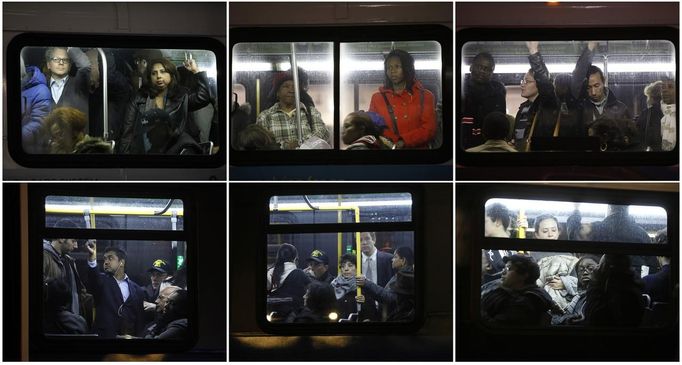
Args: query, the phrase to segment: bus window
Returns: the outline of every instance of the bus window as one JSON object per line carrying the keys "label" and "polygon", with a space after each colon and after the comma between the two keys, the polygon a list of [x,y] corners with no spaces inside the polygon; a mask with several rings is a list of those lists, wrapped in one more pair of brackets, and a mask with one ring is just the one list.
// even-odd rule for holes
{"label": "bus window", "polygon": [[655,206],[623,205],[580,202],[516,199],[495,199],[488,200],[485,204],[485,219],[484,237],[491,237],[525,239],[561,240],[655,244],[667,244],[667,242],[659,242],[656,238],[659,233],[667,229],[668,217],[665,208]]}
{"label": "bus window", "polygon": [[[350,149],[439,148],[442,142],[442,88],[441,71],[442,67],[441,46],[437,41],[387,41],[376,42],[341,43],[340,54],[341,91],[340,97],[340,119],[343,123],[340,133],[343,149]],[[351,114],[361,111],[370,113]]]}
{"label": "bus window", "polygon": [[[333,149],[334,104],[333,99],[333,44],[329,42],[298,42],[294,43],[238,43],[233,48],[232,84],[240,83],[246,86],[249,91],[245,99],[251,106],[249,115],[242,121],[232,123],[233,141],[238,144],[235,148],[244,150],[263,149]],[[296,98],[298,98],[300,114],[296,114]],[[298,78],[298,85],[294,85],[294,78]]]}
{"label": "bus window", "polygon": [[337,223],[357,223],[412,222],[412,197],[410,193],[381,193],[379,194],[355,194],[321,195],[283,196],[273,196],[270,200],[270,224],[314,224]]}
{"label": "bus window", "polygon": [[267,240],[267,266],[265,274],[267,283],[266,311],[265,315],[268,322],[303,324],[322,323],[413,322],[415,318],[415,274],[414,265],[415,255],[414,232],[395,231],[391,232],[335,232],[308,234],[269,234]]}
{"label": "bus window", "polygon": [[218,67],[215,52],[202,49],[84,48],[58,44],[41,47],[23,47],[20,52],[21,84],[22,145],[24,152],[31,154],[137,154],[198,155],[216,153],[220,140],[217,86]]}
{"label": "bus window", "polygon": [[183,228],[183,200],[168,199],[86,197],[47,195],[44,200],[45,218],[42,234],[42,307],[43,311],[42,332],[49,339],[61,338],[122,339],[152,339],[184,343],[192,341],[193,298],[189,295],[195,290],[188,282],[188,267],[194,259],[187,256],[190,251],[187,232]]}
{"label": "bus window", "polygon": [[676,145],[676,113],[671,111],[676,103],[676,49],[671,41],[659,39],[636,40],[575,40],[528,42],[520,40],[512,41],[466,41],[461,50],[461,81],[460,146],[468,152],[597,151],[639,152],[650,151],[672,151]]}
{"label": "bus window", "polygon": [[178,199],[119,198],[60,196],[47,196],[45,200],[45,226],[50,227],[61,225],[68,225],[61,228],[114,229],[161,230],[183,231],[184,227],[184,209],[182,200]]}
{"label": "bus window", "polygon": [[[610,252],[580,253],[517,250],[483,249],[481,253],[481,318],[484,324],[492,326],[556,326],[578,328],[603,326],[632,327],[665,327],[673,325],[676,308],[673,303],[676,280],[670,273],[674,258],[667,256],[627,255]],[[536,311],[516,312],[506,297],[508,293],[519,293],[515,305],[535,303]],[[652,266],[644,265],[653,262]]]}

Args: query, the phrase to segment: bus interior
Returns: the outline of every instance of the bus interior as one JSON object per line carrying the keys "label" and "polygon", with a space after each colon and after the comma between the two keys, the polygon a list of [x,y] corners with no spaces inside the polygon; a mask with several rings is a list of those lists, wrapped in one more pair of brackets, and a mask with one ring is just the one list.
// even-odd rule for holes
{"label": "bus interior", "polygon": [[[504,360],[549,361],[557,356],[550,343],[572,343],[574,350],[561,353],[561,357],[568,361],[661,361],[674,361],[679,358],[679,307],[678,260],[679,184],[458,184],[456,213],[457,319],[457,361]],[[537,264],[537,279],[527,285],[546,294],[551,305],[535,323],[531,318],[511,315],[511,307],[491,308],[491,300],[502,291],[512,287],[509,263],[515,256]],[[611,303],[606,308],[611,312],[607,319],[597,310],[599,287],[617,266],[636,288],[629,300],[624,294],[619,300],[635,303],[633,311],[620,310]],[[625,288],[616,275],[612,274],[612,287]],[[651,289],[657,280],[663,280],[657,289]]]}

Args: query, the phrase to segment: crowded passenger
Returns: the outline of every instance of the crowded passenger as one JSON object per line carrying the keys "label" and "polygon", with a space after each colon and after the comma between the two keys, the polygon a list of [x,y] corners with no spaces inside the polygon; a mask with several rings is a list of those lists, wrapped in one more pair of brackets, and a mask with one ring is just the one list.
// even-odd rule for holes
{"label": "crowded passenger", "polygon": [[[657,302],[670,302],[673,296],[671,282],[671,271],[670,267],[671,261],[671,257],[663,256],[658,256],[657,259],[659,266],[659,270],[653,274],[647,275],[642,278],[644,282],[644,292],[650,296],[652,303]],[[662,244],[668,244],[667,232],[667,228],[657,232],[653,243]]]}
{"label": "crowded passenger", "polygon": [[505,267],[500,286],[482,296],[481,301],[481,318],[486,323],[499,326],[530,326],[549,325],[550,321],[549,311],[554,307],[551,297],[542,289],[535,284],[540,275],[539,267],[531,257],[520,255],[504,256]]}
{"label": "crowded passenger", "polygon": [[368,111],[378,113],[388,123],[388,128],[384,129],[383,133],[393,144],[395,149],[404,149],[429,148],[437,128],[434,95],[417,80],[414,65],[414,58],[406,51],[395,49],[388,53],[384,61],[385,82],[372,97]]}
{"label": "crowded passenger", "polygon": [[636,277],[631,267],[630,260],[627,255],[607,254],[601,258],[598,266],[592,275],[592,279],[588,285],[584,310],[586,324],[592,326],[638,326],[641,322],[645,307],[642,295],[642,284]]}
{"label": "crowded passenger", "polygon": [[510,131],[510,126],[506,115],[500,112],[490,112],[484,119],[482,127],[482,133],[485,143],[477,146],[466,149],[466,152],[517,152],[517,150],[506,141]]}
{"label": "crowded passenger", "polygon": [[329,149],[330,135],[320,113],[313,104],[305,105],[303,100],[299,100],[301,141],[299,139],[297,121],[297,111],[294,80],[292,72],[282,72],[273,76],[271,97],[274,103],[270,108],[263,111],[259,114],[256,123],[272,133],[282,149],[290,150],[298,148],[307,141],[310,145],[314,141],[320,141],[325,143]]}
{"label": "crowded passenger", "polygon": [[464,100],[462,113],[463,117],[461,130],[462,134],[462,148],[467,149],[483,144],[485,141],[482,134],[482,130],[485,117],[493,112],[506,113],[506,90],[503,84],[493,78],[493,74],[495,67],[495,62],[493,56],[489,53],[485,52],[481,52],[474,57],[470,66],[470,75],[467,75],[464,81],[463,92]]}
{"label": "crowded passenger", "polygon": [[550,137],[558,134],[556,127],[558,103],[548,70],[539,51],[539,42],[530,41],[526,43],[529,54],[528,58],[531,67],[521,81],[521,96],[528,99],[520,105],[516,116],[515,131],[514,135],[516,150],[521,151],[528,151],[532,149],[530,144],[533,137]]}
{"label": "crowded passenger", "polygon": [[[511,220],[509,210],[503,205],[499,203],[495,203],[485,208],[484,229],[484,237],[509,238],[508,228]],[[503,257],[510,255],[506,250],[487,250],[487,254],[492,265],[493,273],[500,273],[506,267],[503,261]]]}
{"label": "crowded passenger", "polygon": [[416,309],[414,286],[414,271],[402,270],[396,274],[396,280],[392,281],[389,286],[390,291],[395,295],[395,305],[392,310],[390,310],[386,320],[388,322],[410,322],[414,320],[415,316],[415,307]]}
{"label": "crowded passenger", "polygon": [[147,270],[150,279],[150,283],[143,287],[144,293],[144,308],[146,313],[154,313],[156,310],[156,301],[162,288],[162,283],[169,277],[169,266],[166,260],[158,259],[153,262],[151,267]]}
{"label": "crowded passenger", "polygon": [[194,138],[184,131],[180,125],[174,124],[172,117],[165,110],[153,108],[143,113],[140,122],[145,152],[147,154],[186,155],[201,155],[203,151]]}
{"label": "crowded passenger", "polygon": [[189,335],[188,316],[188,294],[186,290],[182,289],[178,289],[168,296],[167,302],[163,309],[162,318],[155,329],[146,335],[145,338],[156,339],[179,340],[184,339]]}
{"label": "crowded passenger", "polygon": [[[48,47],[45,53],[45,66],[44,71],[52,96],[52,109],[63,107],[75,108],[87,116],[89,112],[89,106],[91,65],[87,56],[80,48],[74,47]],[[74,76],[70,75],[72,64],[76,64],[77,70]]]}
{"label": "crowded passenger", "polygon": [[92,331],[104,338],[113,338],[117,336],[136,336],[144,330],[144,311],[143,307],[144,293],[143,289],[129,278],[126,272],[127,255],[125,251],[116,247],[106,247],[103,253],[104,261],[103,265],[104,273],[97,270],[97,250],[95,241],[89,241],[86,245],[89,255],[87,263],[89,267],[88,274],[88,291],[94,294],[96,309],[96,316]]}
{"label": "crowded passenger", "polygon": [[140,337],[154,336],[158,335],[168,322],[166,321],[167,317],[164,316],[165,308],[168,302],[169,297],[176,291],[182,289],[177,286],[167,286],[159,291],[159,293],[154,303],[153,320],[148,322],[145,326],[145,328]]}
{"label": "crowded passenger", "polygon": [[394,275],[394,271],[392,267],[392,261],[393,255],[389,253],[377,250],[376,245],[376,232],[361,232],[360,236],[362,257],[362,272],[365,276],[368,279],[380,286],[384,287]]}
{"label": "crowded passenger", "polygon": [[338,314],[335,312],[336,308],[336,300],[334,288],[326,282],[313,281],[308,287],[304,297],[304,307],[297,313],[292,312],[288,321],[295,323],[327,323],[336,321]]}
{"label": "crowded passenger", "polygon": [[387,308],[386,313],[391,313],[396,310],[396,306],[398,301],[397,294],[391,290],[391,288],[398,278],[398,274],[403,271],[408,272],[413,272],[414,254],[411,248],[406,246],[401,247],[397,248],[393,254],[392,263],[392,267],[396,273],[383,288],[380,286],[368,279],[363,275],[356,276],[357,285],[363,288],[367,294],[373,297],[381,304]]}
{"label": "crowded passenger", "polygon": [[357,315],[359,321],[376,321],[381,319],[375,304],[375,298],[365,294],[358,296],[356,291],[357,287],[356,275],[357,273],[356,256],[352,254],[344,254],[339,259],[339,275],[330,283],[334,290],[340,319],[350,319],[353,312]]}
{"label": "crowded passenger", "polygon": [[51,110],[53,101],[44,74],[35,66],[28,66],[24,67],[23,58],[21,58],[21,109],[22,145],[25,152],[30,153],[45,153],[47,142],[41,130],[43,120]]}
{"label": "crowded passenger", "polygon": [[274,265],[268,269],[266,276],[267,284],[268,299],[272,304],[268,307],[268,312],[278,312],[279,315],[285,318],[293,311],[298,311],[303,305],[303,297],[310,282],[310,278],[302,270],[297,267],[298,255],[296,248],[292,245],[284,242],[278,249]]}
{"label": "crowded passenger", "polygon": [[564,315],[555,315],[552,319],[552,324],[582,324],[585,318],[584,307],[587,299],[586,294],[588,285],[592,277],[592,272],[597,268],[600,257],[593,255],[583,255],[578,260],[575,266],[575,271],[578,279],[577,284],[576,291],[568,304],[564,308]]}
{"label": "crowded passenger", "polygon": [[310,278],[313,281],[318,281],[330,284],[334,278],[334,276],[329,273],[329,257],[323,251],[319,250],[314,250],[308,259],[308,263],[309,265],[304,271]]}
{"label": "crowded passenger", "polygon": [[383,128],[378,127],[375,123],[372,118],[381,118],[378,114],[370,112],[359,111],[351,113],[344,119],[342,129],[342,141],[347,145],[346,150],[375,150],[390,149],[392,144],[388,139],[382,136],[382,132]]}
{"label": "crowded passenger", "polygon": [[84,113],[75,108],[67,107],[59,107],[52,110],[44,119],[43,124],[44,133],[48,138],[48,152],[54,154],[69,154],[74,153],[75,146],[86,137],[87,117]]}
{"label": "crowded passenger", "polygon": [[43,328],[45,334],[83,334],[87,333],[88,327],[85,319],[76,312],[74,313],[70,308],[71,297],[69,288],[63,280],[59,279],[51,279],[46,282],[45,305],[46,309],[44,313]]}
{"label": "crowded passenger", "polygon": [[[676,99],[675,80],[665,76],[660,82],[659,95],[659,101],[654,100],[648,108],[639,117],[637,122],[641,132],[644,136],[644,141],[647,151],[670,151],[676,146]],[[655,98],[656,89],[650,91]]]}
{"label": "crowded passenger", "polygon": [[172,62],[165,58],[150,60],[145,76],[149,84],[141,88],[131,100],[128,106],[124,121],[121,143],[121,153],[138,154],[148,153],[151,148],[150,143],[145,141],[146,130],[144,121],[150,111],[159,109],[169,116],[167,124],[174,134],[180,135],[189,130],[190,112],[203,108],[210,103],[210,94],[206,72],[200,70],[195,59],[191,58],[185,60],[183,64],[193,75],[196,80],[196,89],[190,90],[179,84],[178,70]]}

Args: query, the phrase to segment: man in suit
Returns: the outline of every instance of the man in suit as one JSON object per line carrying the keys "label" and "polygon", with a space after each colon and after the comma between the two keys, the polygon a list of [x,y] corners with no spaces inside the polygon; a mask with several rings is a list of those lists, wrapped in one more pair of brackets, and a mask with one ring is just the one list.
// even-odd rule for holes
{"label": "man in suit", "polygon": [[362,272],[365,277],[383,288],[393,276],[394,272],[392,268],[392,261],[393,255],[389,253],[378,251],[375,246],[376,238],[375,232],[361,232],[361,239],[362,263]]}
{"label": "man in suit", "polygon": [[[89,110],[90,78],[91,70],[91,64],[87,56],[80,48],[72,47],[51,47],[46,50],[45,56],[46,66],[46,75],[47,81],[52,97],[52,109],[59,107],[69,107],[76,108],[88,116]],[[71,66],[74,62],[78,69],[74,76],[70,76]]]}
{"label": "man in suit", "polygon": [[128,335],[135,336],[144,330],[144,319],[143,308],[144,290],[126,275],[125,270],[127,257],[125,251],[116,247],[107,247],[104,251],[103,273],[97,269],[96,254],[96,245],[94,241],[89,241],[86,246],[90,254],[88,261],[88,290],[94,294],[96,309],[96,314],[93,331],[103,338],[113,338],[119,335]]}

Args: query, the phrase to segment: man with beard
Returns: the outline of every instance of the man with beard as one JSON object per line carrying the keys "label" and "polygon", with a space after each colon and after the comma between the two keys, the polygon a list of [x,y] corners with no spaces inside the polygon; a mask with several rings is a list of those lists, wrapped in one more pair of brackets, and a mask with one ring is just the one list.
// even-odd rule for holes
{"label": "man with beard", "polygon": [[482,127],[485,117],[490,113],[495,111],[503,113],[506,113],[506,90],[503,84],[496,80],[493,80],[493,74],[495,67],[495,62],[493,56],[486,52],[481,52],[475,56],[470,67],[470,76],[464,80],[463,93],[464,97],[461,132],[462,149],[466,149],[483,144],[485,141],[482,134]]}
{"label": "man with beard", "polygon": [[585,255],[580,258],[576,264],[575,269],[578,281],[577,288],[577,294],[573,297],[571,301],[564,309],[565,313],[564,315],[554,316],[552,319],[552,324],[556,325],[561,324],[578,324],[584,321],[584,308],[586,301],[586,293],[588,285],[591,279],[592,272],[598,267],[599,257],[592,255]]}
{"label": "man with beard", "polygon": [[144,321],[143,306],[144,292],[142,288],[128,277],[125,272],[127,257],[125,251],[117,247],[107,247],[104,251],[103,273],[97,270],[97,256],[96,245],[94,241],[90,241],[85,245],[90,254],[88,261],[88,291],[94,294],[96,309],[96,317],[93,326],[93,331],[103,338],[112,338],[123,335],[135,336],[144,329]]}

